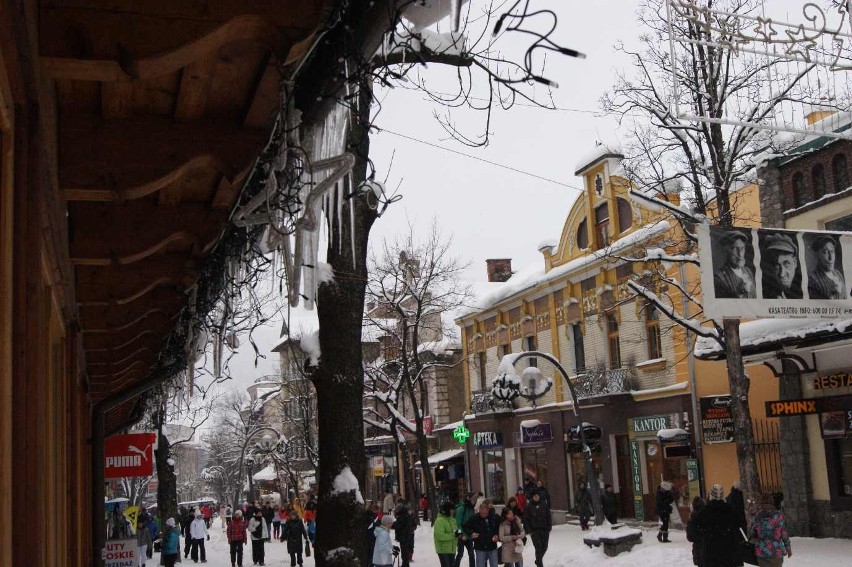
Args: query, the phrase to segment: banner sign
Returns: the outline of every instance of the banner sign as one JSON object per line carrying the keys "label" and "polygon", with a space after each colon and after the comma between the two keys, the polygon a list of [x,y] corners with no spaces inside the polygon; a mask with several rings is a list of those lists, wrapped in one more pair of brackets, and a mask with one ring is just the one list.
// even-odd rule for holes
{"label": "banner sign", "polygon": [[656,438],[658,430],[671,428],[670,415],[654,415],[650,416],[628,418],[628,428],[629,432],[633,433],[635,437],[651,437]]}
{"label": "banner sign", "polygon": [[725,318],[838,318],[852,316],[852,290],[845,280],[845,274],[852,274],[852,232],[798,231],[771,229],[725,228],[703,224],[698,226],[703,305],[706,316],[718,320]]}
{"label": "banner sign", "polygon": [[549,442],[553,440],[553,434],[551,424],[547,423],[541,423],[537,425],[528,427],[521,426],[521,444],[531,444]]}
{"label": "banner sign", "polygon": [[473,442],[477,450],[503,448],[503,436],[502,432],[478,432],[473,434]]}
{"label": "banner sign", "polygon": [[734,441],[734,425],[731,410],[731,395],[700,397],[700,405],[703,439],[705,444],[713,444],[730,443]]}
{"label": "banner sign", "polygon": [[819,412],[817,399],[797,399],[793,400],[787,400],[769,401],[765,402],[766,417],[781,417],[814,414]]}
{"label": "banner sign", "polygon": [[820,376],[813,378],[813,389],[818,390],[832,389],[839,388],[852,387],[852,373],[848,372],[836,372],[835,374]]}
{"label": "banner sign", "polygon": [[107,541],[102,552],[102,558],[104,561],[104,567],[136,567],[138,546],[136,538],[124,540],[111,540]]}
{"label": "banner sign", "polygon": [[105,469],[105,479],[127,477],[148,477],[153,475],[153,449],[157,434],[152,433],[135,433],[111,436],[104,441]]}
{"label": "banner sign", "polygon": [[633,487],[634,501],[634,516],[637,521],[644,521],[644,506],[642,492],[643,494],[641,472],[641,463],[639,449],[639,445],[637,441],[630,441],[631,475],[631,479]]}
{"label": "banner sign", "polygon": [[372,472],[374,477],[380,477],[384,476],[384,456],[372,456],[371,459]]}

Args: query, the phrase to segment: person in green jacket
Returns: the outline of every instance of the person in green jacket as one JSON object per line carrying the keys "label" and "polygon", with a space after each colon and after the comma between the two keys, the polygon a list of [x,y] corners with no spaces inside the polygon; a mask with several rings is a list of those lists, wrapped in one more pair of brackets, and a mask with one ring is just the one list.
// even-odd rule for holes
{"label": "person in green jacket", "polygon": [[457,553],[454,562],[453,567],[460,567],[463,554],[467,550],[469,561],[469,567],[475,567],[475,557],[472,538],[468,530],[464,527],[473,516],[475,512],[471,499],[472,495],[468,494],[465,499],[457,504],[455,510],[455,519],[458,531]]}
{"label": "person in green jacket", "polygon": [[433,528],[433,534],[435,549],[438,556],[441,567],[453,567],[456,548],[456,537],[457,526],[456,521],[452,516],[452,505],[448,502],[444,502],[441,506],[439,515],[436,519]]}

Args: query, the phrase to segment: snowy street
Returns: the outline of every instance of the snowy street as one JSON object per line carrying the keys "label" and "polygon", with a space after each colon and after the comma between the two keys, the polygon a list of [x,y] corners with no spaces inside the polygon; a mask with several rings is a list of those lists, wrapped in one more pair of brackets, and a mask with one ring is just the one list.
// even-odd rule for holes
{"label": "snowy street", "polygon": [[[691,546],[685,539],[685,532],[676,530],[671,532],[672,544],[659,544],[655,538],[655,530],[646,530],[642,543],[630,552],[611,558],[605,556],[602,549],[590,549],[582,543],[583,532],[577,526],[563,525],[555,527],[551,535],[550,546],[545,558],[545,566],[550,567],[591,567],[605,560],[608,567],[633,567],[640,565],[659,567],[687,567],[692,565]],[[836,539],[792,538],[793,558],[784,561],[785,567],[818,567],[847,565],[852,554],[852,541]],[[421,525],[416,531],[414,567],[438,566],[438,559],[434,552],[431,527],[427,523]],[[228,546],[224,531],[217,523],[211,529],[211,540],[207,544],[208,566],[213,567],[229,567]],[[283,566],[290,565],[285,543],[273,542],[266,545],[266,566]],[[530,566],[534,565],[533,547],[528,543],[524,553],[525,565]],[[251,566],[250,545],[245,551],[243,566]],[[315,565],[313,556],[305,559],[304,565],[311,566]],[[462,567],[468,566],[467,558],[463,558]],[[191,558],[182,562],[192,564]],[[153,567],[150,560],[146,567]],[[155,553],[154,563],[158,559]]]}

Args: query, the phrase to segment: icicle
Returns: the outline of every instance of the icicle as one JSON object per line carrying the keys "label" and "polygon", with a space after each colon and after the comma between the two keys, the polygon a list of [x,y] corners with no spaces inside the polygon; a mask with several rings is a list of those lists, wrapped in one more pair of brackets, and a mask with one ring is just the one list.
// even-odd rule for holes
{"label": "icicle", "polygon": [[[352,259],[353,263],[353,271],[355,271],[357,267],[356,265],[355,244],[355,220],[354,203],[354,199],[351,199],[349,203],[350,223],[350,233],[349,237],[351,246]],[[350,180],[349,184],[351,187],[351,174],[346,177]]]}
{"label": "icicle", "polygon": [[343,197],[344,190],[343,189],[343,183],[337,182],[334,187],[335,198],[337,201],[336,205],[337,209],[337,225],[339,238],[338,239],[338,243],[339,253],[342,253],[343,244],[342,219]]}

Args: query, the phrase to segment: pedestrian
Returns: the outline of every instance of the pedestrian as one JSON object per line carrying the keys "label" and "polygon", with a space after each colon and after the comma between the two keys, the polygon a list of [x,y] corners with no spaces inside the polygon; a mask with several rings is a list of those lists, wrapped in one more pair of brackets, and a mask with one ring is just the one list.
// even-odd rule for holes
{"label": "pedestrian", "polygon": [[412,558],[413,552],[414,536],[415,526],[413,518],[407,503],[403,501],[396,507],[395,521],[393,525],[395,536],[401,551],[401,567],[408,567]]}
{"label": "pedestrian", "polygon": [[154,547],[153,543],[158,539],[159,532],[159,528],[157,519],[154,514],[148,514],[147,517],[148,518],[145,527],[149,532],[152,544],[147,547],[146,554],[146,559],[152,559],[153,557]]}
{"label": "pedestrian", "polygon": [[317,503],[314,495],[310,492],[304,511],[304,519],[307,523],[308,535],[312,546],[315,545]]}
{"label": "pedestrian", "polygon": [[371,504],[366,507],[365,514],[365,522],[368,547],[368,557],[372,558],[376,537],[375,530],[381,523],[382,514],[381,511],[381,507],[377,504]]}
{"label": "pedestrian", "polygon": [[745,502],[743,493],[741,489],[741,482],[738,480],[733,483],[731,490],[726,499],[726,502],[733,508],[737,522],[736,527],[744,532],[748,529],[745,510]]}
{"label": "pedestrian", "polygon": [[252,549],[252,559],[254,565],[264,565],[265,553],[264,545],[266,540],[270,538],[266,522],[262,515],[262,509],[259,507],[255,507],[255,516],[251,518],[248,525],[248,531],[251,537]]}
{"label": "pedestrian", "polygon": [[525,529],[529,535],[535,550],[535,565],[538,567],[543,567],[543,558],[548,548],[549,542],[549,536],[552,529],[552,520],[549,505],[541,498],[541,494],[537,491],[533,491],[531,499],[526,506],[524,517]]}
{"label": "pedestrian", "polygon": [[426,494],[421,494],[419,501],[419,507],[423,521],[428,521],[429,504],[428,500],[425,495]]}
{"label": "pedestrian", "polygon": [[502,513],[498,534],[499,538],[502,543],[502,554],[499,560],[507,567],[523,567],[523,555],[525,532],[520,518],[516,517],[512,509],[505,508]]}
{"label": "pedestrian", "polygon": [[137,540],[139,564],[141,567],[145,567],[146,560],[148,557],[148,550],[152,545],[152,540],[150,531],[148,525],[150,520],[147,512],[143,509],[140,513],[137,519]]}
{"label": "pedestrian", "polygon": [[392,567],[394,560],[394,548],[391,536],[391,527],[394,522],[394,517],[386,513],[382,518],[379,526],[375,529],[376,539],[372,557],[372,561],[373,567]]}
{"label": "pedestrian", "polygon": [[163,537],[161,556],[165,567],[174,567],[179,555],[180,545],[180,530],[177,526],[174,518],[168,518],[166,521],[166,526]]}
{"label": "pedestrian", "polygon": [[575,496],[575,506],[580,522],[581,530],[585,531],[589,529],[589,520],[594,514],[594,509],[591,495],[584,481],[579,483],[579,488]]}
{"label": "pedestrian", "polygon": [[476,493],[474,501],[474,508],[478,511],[483,501],[485,501],[485,497],[483,493],[480,491]]}
{"label": "pedestrian", "polygon": [[281,533],[281,522],[282,524],[281,514],[284,510],[284,507],[276,505],[273,509],[272,524],[273,529],[273,533],[272,537],[277,540],[283,537]]}
{"label": "pedestrian", "polygon": [[445,502],[441,505],[439,513],[433,525],[433,538],[436,554],[438,555],[440,567],[453,567],[456,549],[456,539],[457,525],[453,513],[453,508],[451,502]]}
{"label": "pedestrian", "polygon": [[232,520],[234,514],[232,508],[229,504],[225,509],[225,514],[226,526],[228,523],[229,525]]}
{"label": "pedestrian", "polygon": [[792,557],[791,541],[787,532],[784,517],[775,505],[773,496],[769,494],[762,494],[759,498],[760,509],[755,516],[750,534],[750,541],[755,542],[755,553],[759,567],[781,567],[785,554],[788,558]]}
{"label": "pedestrian", "polygon": [[220,527],[223,529],[227,528],[226,527],[226,506],[224,505],[220,505],[219,510]]}
{"label": "pedestrian", "polygon": [[471,501],[473,495],[468,493],[463,500],[456,505],[455,510],[455,517],[458,533],[457,551],[454,563],[454,567],[460,567],[463,554],[467,550],[469,562],[469,567],[475,567],[475,557],[472,538],[469,531],[466,526],[467,522],[472,518],[475,513],[474,507]]}
{"label": "pedestrian", "polygon": [[202,516],[207,528],[209,529],[212,519],[212,507],[208,504],[204,504],[201,509]]}
{"label": "pedestrian", "polygon": [[267,531],[269,535],[266,541],[271,541],[272,533],[272,523],[275,516],[275,511],[272,506],[271,502],[268,501],[264,503],[262,510],[262,515],[267,525]]}
{"label": "pedestrian", "polygon": [[619,521],[617,520],[618,510],[618,501],[611,484],[607,483],[600,497],[601,507],[604,516],[610,524],[615,524]]}
{"label": "pedestrian", "polygon": [[184,510],[184,515],[181,520],[181,534],[184,538],[184,559],[188,558],[191,549],[192,539],[190,531],[190,527],[195,518],[195,515],[198,510],[195,508],[188,508]]}
{"label": "pedestrian", "polygon": [[498,559],[497,543],[499,539],[499,529],[500,519],[495,513],[490,500],[484,499],[481,503],[476,514],[469,520],[465,526],[470,533],[473,543],[476,559],[476,567],[498,567]]}
{"label": "pedestrian", "polygon": [[668,481],[662,481],[656,490],[655,499],[655,510],[661,522],[661,527],[658,532],[657,538],[659,542],[666,543],[670,542],[668,536],[670,519],[672,511],[672,505],[674,502],[674,495],[672,489],[672,484]]}
{"label": "pedestrian", "polygon": [[522,486],[518,486],[515,496],[519,512],[522,513],[526,505],[527,499],[524,490]]}
{"label": "pedestrian", "polygon": [[719,484],[713,484],[710,493],[710,500],[693,521],[696,535],[701,544],[701,557],[705,567],[735,567],[738,563],[736,556],[736,547],[743,537],[736,531],[736,518],[733,508],[724,501],[724,488]]}
{"label": "pedestrian", "polygon": [[391,490],[387,489],[385,491],[385,496],[382,503],[382,510],[383,514],[391,514],[395,506],[395,500]]}
{"label": "pedestrian", "polygon": [[540,479],[536,481],[536,490],[540,495],[541,498],[547,505],[549,507],[551,503],[549,492],[545,486],[543,481]]}
{"label": "pedestrian", "polygon": [[228,524],[226,532],[230,551],[230,555],[231,567],[242,567],[243,563],[243,551],[247,541],[247,530],[248,524],[244,518],[241,510],[237,510]]}
{"label": "pedestrian", "polygon": [[697,517],[705,506],[705,502],[700,496],[696,496],[692,502],[692,511],[686,525],[686,537],[689,542],[692,542],[692,547],[693,565],[700,567],[705,567],[702,557],[702,544],[700,534],[698,534],[695,526]]}
{"label": "pedestrian", "polygon": [[310,543],[306,529],[303,520],[294,513],[281,528],[282,532],[281,536],[287,543],[287,550],[290,556],[290,561],[291,567],[303,565],[302,552],[302,541],[304,540],[305,544],[304,551],[306,556],[310,557]]}
{"label": "pedestrian", "polygon": [[[290,508],[289,504],[282,505],[277,511],[275,517],[273,520],[273,526],[275,526],[276,519],[279,524],[279,528],[285,524],[289,520],[291,516],[296,515],[301,518],[302,517],[295,514],[295,511]],[[280,533],[274,537],[282,542],[286,541],[285,540],[283,533],[279,532]]]}
{"label": "pedestrian", "polygon": [[511,510],[515,516],[517,518],[522,520],[523,516],[523,512],[520,508],[517,497],[512,495],[507,501],[505,507],[506,510]]}
{"label": "pedestrian", "polygon": [[207,522],[204,518],[202,512],[198,512],[190,525],[190,536],[192,540],[191,545],[191,558],[197,564],[199,560],[199,548],[200,550],[200,557],[201,563],[206,563],[205,539],[209,541],[210,537],[207,528]]}

